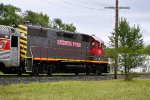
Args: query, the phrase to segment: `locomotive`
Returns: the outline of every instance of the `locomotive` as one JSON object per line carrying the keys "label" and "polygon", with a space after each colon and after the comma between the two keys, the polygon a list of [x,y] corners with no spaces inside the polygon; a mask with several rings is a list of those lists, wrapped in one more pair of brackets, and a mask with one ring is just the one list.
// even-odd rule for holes
{"label": "locomotive", "polygon": [[27,74],[34,75],[43,74],[52,75],[52,73],[74,73],[78,76],[78,73],[84,73],[88,74],[92,73],[100,75],[102,73],[106,73],[109,71],[108,62],[104,55],[104,41],[94,36],[81,33],[64,31],[64,30],[53,29],[40,27],[41,26],[24,25],[20,24],[17,28],[15,28],[8,26],[0,25],[0,70],[4,73],[10,74],[14,73],[20,75],[24,73],[29,73]]}

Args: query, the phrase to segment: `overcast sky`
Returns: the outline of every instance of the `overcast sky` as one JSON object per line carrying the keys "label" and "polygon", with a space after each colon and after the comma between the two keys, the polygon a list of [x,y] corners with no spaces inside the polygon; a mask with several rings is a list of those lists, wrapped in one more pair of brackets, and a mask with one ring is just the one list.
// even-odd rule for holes
{"label": "overcast sky", "polygon": [[[104,40],[106,45],[108,45],[109,41],[108,37],[113,30],[115,23],[115,10],[109,9],[104,9],[104,7],[111,6],[115,6],[115,0],[1,0],[0,3],[9,4],[11,4],[22,9],[22,12],[26,10],[31,10],[37,12],[42,12],[49,15],[51,20],[55,18],[61,18],[64,23],[73,23],[76,27],[78,32],[84,33],[87,34],[94,34]],[[150,0],[120,0],[119,2],[119,6],[128,6],[132,9],[126,10],[120,10],[119,17],[125,17],[130,24],[131,25],[140,25],[142,34],[144,38],[144,42],[146,45],[150,44]]]}

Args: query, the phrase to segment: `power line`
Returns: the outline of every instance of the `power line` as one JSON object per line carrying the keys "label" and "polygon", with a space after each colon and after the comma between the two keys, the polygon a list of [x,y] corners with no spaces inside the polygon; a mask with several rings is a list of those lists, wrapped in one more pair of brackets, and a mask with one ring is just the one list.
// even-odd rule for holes
{"label": "power line", "polygon": [[71,9],[65,6],[59,5],[57,3],[46,1],[48,0],[41,0],[47,3],[50,3],[56,6],[61,7],[68,9]]}
{"label": "power line", "polygon": [[[79,11],[87,14],[90,13],[86,10],[87,11],[79,10],[78,10],[72,7],[66,6],[59,4],[55,3],[57,2],[53,2],[46,0],[41,0],[47,4],[51,4],[51,5],[64,8],[71,11],[74,10],[75,11]],[[104,10],[106,9],[100,9],[92,8],[88,7],[85,9],[95,10],[96,9],[97,11]],[[73,3],[67,5],[73,6],[71,4]],[[81,6],[80,7],[84,8],[86,7]],[[65,3],[66,2],[61,1],[61,2]],[[79,7],[78,5],[77,7]],[[92,13],[94,13],[93,11]],[[68,1],[68,3],[69,3],[69,2]],[[96,13],[96,15],[97,15],[97,14]]]}
{"label": "power line", "polygon": [[[81,14],[85,14],[93,16],[101,16],[95,12],[92,11],[90,12],[86,10],[86,11],[82,9],[79,9],[79,10],[74,7],[70,6],[72,7],[64,5],[63,5],[59,3],[58,5],[57,2],[53,2],[46,0],[41,0],[48,5],[52,5],[58,7],[66,9],[69,11],[71,11],[72,14],[73,12],[72,11],[80,12],[84,12]],[[103,13],[99,13],[102,15],[103,15]],[[62,9],[61,9],[61,10],[65,11]],[[67,17],[69,16],[68,14]],[[104,10],[105,10],[105,9],[104,8]]]}
{"label": "power line", "polygon": [[84,2],[85,1],[77,0],[68,0],[74,3],[76,3],[82,5],[89,4],[87,5],[92,5],[96,6],[94,5],[101,6],[105,6],[108,5],[100,2],[98,2],[95,0],[90,1],[92,2],[88,1]]}
{"label": "power line", "polygon": [[105,9],[93,8],[91,7],[78,5],[73,3],[61,0],[61,2],[63,2],[69,5],[70,5],[82,8],[93,10],[100,10],[98,11],[103,10]]}
{"label": "power line", "polygon": [[[91,16],[100,16],[104,15],[104,12],[107,16],[111,15],[113,15],[109,13],[109,14],[105,11],[102,13],[98,13],[95,11],[99,11],[101,10],[92,11],[92,10],[96,10],[94,9],[90,9],[91,11],[92,12],[90,12],[86,10],[86,11],[83,9],[79,9],[79,10],[74,7],[73,8],[71,4],[70,6],[70,3],[69,6],[63,4],[58,1],[58,4],[57,2],[53,2],[48,0],[41,0],[44,2],[48,5],[50,6],[51,5],[55,6],[66,9],[72,12],[73,14],[73,11],[82,12],[83,12],[82,15],[84,13]],[[69,17],[70,14],[66,16],[67,17]],[[112,22],[112,17],[111,20],[110,22]],[[65,11],[62,9],[61,9],[61,10]],[[77,0],[72,0],[75,1]],[[101,9],[104,10],[106,9]],[[80,0],[79,2],[81,2]],[[86,9],[87,9],[87,8],[86,7]],[[65,13],[65,12],[64,11],[64,13]],[[77,17],[76,16],[76,18],[77,18]]]}
{"label": "power line", "polygon": [[109,5],[104,3],[94,0],[92,0],[92,2],[96,2],[94,3],[104,6],[108,5],[107,6]]}

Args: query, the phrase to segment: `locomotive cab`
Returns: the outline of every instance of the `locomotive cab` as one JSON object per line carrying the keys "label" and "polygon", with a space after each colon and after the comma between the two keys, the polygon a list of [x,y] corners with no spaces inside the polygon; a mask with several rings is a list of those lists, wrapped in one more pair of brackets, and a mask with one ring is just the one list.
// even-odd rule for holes
{"label": "locomotive cab", "polygon": [[91,36],[90,41],[90,59],[95,60],[104,60],[104,42],[100,39],[97,37]]}
{"label": "locomotive cab", "polygon": [[20,53],[19,48],[20,50],[19,45],[19,37],[20,33],[15,29],[12,27],[0,25],[0,70],[5,73],[12,73],[10,72],[15,70],[14,68],[18,67],[20,63],[20,55],[19,51]]}

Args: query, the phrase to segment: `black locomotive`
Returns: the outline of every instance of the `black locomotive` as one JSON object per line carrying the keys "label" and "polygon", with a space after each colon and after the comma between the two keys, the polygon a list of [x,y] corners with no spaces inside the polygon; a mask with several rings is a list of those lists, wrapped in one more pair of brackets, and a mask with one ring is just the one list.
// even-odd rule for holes
{"label": "black locomotive", "polygon": [[[9,47],[10,57],[13,57],[10,55],[13,55],[19,59],[16,60],[16,64],[8,64],[4,63],[4,59],[0,59],[0,65],[4,67],[0,68],[4,73],[16,73],[20,75],[20,74],[25,73],[29,73],[33,75],[43,74],[45,73],[49,75],[52,75],[52,73],[64,72],[67,73],[75,73],[76,75],[79,73],[87,73],[85,74],[95,73],[99,74],[108,72],[108,62],[106,58],[104,56],[104,42],[100,39],[96,38],[95,36],[91,36],[86,34],[71,32],[69,32],[61,30],[57,30],[35,26],[28,25],[28,26],[23,25],[19,25],[14,34],[13,34],[11,30],[8,34],[4,34],[4,35],[8,35],[10,37],[7,42]],[[1,26],[10,30],[14,28],[9,29],[7,26]],[[16,50],[16,52],[12,52],[12,50]],[[3,50],[4,52],[4,48],[2,48]],[[13,58],[9,58],[10,60]],[[12,61],[7,61],[10,62]]]}

